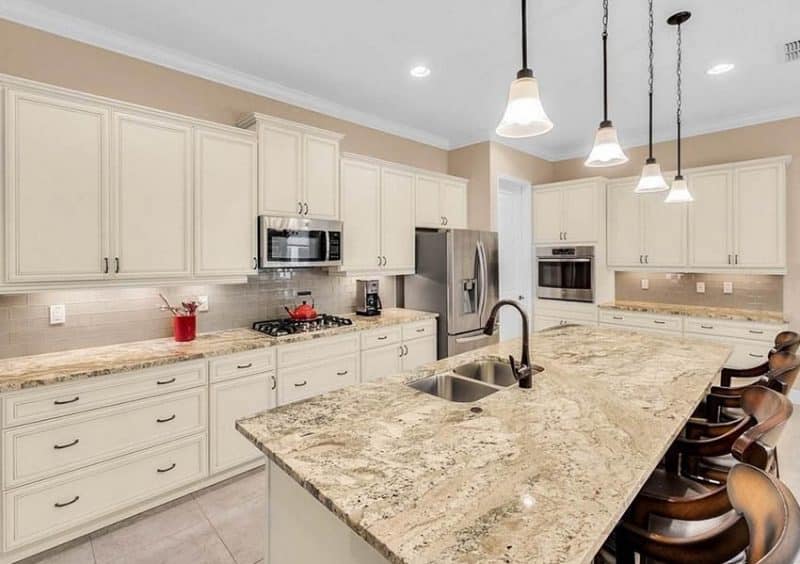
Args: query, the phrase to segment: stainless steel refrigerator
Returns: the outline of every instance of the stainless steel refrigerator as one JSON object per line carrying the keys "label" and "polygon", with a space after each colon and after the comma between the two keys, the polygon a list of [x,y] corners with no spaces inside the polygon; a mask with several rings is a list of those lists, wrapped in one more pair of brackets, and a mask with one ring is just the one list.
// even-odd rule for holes
{"label": "stainless steel refrigerator", "polygon": [[483,328],[492,306],[498,301],[498,245],[496,233],[470,230],[417,230],[416,235],[416,274],[404,277],[403,295],[405,307],[438,313],[438,355],[440,359],[498,342],[498,331],[493,336],[483,335]]}

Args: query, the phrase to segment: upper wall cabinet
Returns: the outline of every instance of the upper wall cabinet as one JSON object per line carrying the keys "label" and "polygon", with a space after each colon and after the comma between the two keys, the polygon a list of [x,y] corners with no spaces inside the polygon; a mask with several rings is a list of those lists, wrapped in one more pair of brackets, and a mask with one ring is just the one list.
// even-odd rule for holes
{"label": "upper wall cabinet", "polygon": [[258,209],[262,215],[296,216],[323,219],[339,219],[339,145],[343,135],[260,114],[253,114],[239,123],[241,127],[253,129],[258,133],[259,154]]}
{"label": "upper wall cabinet", "polygon": [[605,179],[593,178],[587,180],[554,184],[536,187],[533,196],[534,240],[536,244],[589,243],[598,241],[601,222],[600,212]]}
{"label": "upper wall cabinet", "polygon": [[460,229],[467,229],[467,181],[451,177],[440,177],[432,175],[417,174],[415,179],[416,185],[415,207],[416,227],[440,228],[444,227]]}
{"label": "upper wall cabinet", "polygon": [[196,128],[194,145],[195,149],[195,273],[199,275],[252,275],[257,267],[256,235],[257,231],[257,143],[255,135],[249,131],[234,132],[229,129],[207,127]]}

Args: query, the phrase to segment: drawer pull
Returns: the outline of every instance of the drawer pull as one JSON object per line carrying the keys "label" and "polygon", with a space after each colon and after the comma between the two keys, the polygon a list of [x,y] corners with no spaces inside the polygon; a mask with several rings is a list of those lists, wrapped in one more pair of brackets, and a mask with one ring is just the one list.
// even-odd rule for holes
{"label": "drawer pull", "polygon": [[752,329],[748,331],[752,334],[755,334],[760,335],[764,334],[764,331],[762,330],[752,330]]}
{"label": "drawer pull", "polygon": [[348,374],[348,370],[343,370],[345,371],[336,372],[337,376],[343,376]]}
{"label": "drawer pull", "polygon": [[249,368],[253,366],[253,363],[252,362],[242,365],[237,365],[237,369],[244,369]]}
{"label": "drawer pull", "polygon": [[420,328],[416,329],[416,331],[417,333],[421,333],[425,332],[425,328]]}
{"label": "drawer pull", "polygon": [[176,415],[174,414],[169,417],[165,418],[158,418],[156,419],[157,423],[164,423],[169,422],[175,419],[176,417]]}
{"label": "drawer pull", "polygon": [[613,316],[611,317],[615,320],[622,320],[625,318],[622,316]]}
{"label": "drawer pull", "polygon": [[703,329],[707,329],[709,330],[714,328],[714,326],[712,325],[701,325],[700,327]]}
{"label": "drawer pull", "polygon": [[54,445],[54,449],[60,450],[61,449],[65,449],[76,445],[79,443],[79,439],[75,439],[75,440],[69,443],[61,445],[58,444]]}
{"label": "drawer pull", "polygon": [[164,473],[168,472],[172,470],[176,467],[176,463],[172,463],[169,467],[165,468],[157,468],[157,472],[160,473]]}
{"label": "drawer pull", "polygon": [[660,320],[654,320],[654,323],[657,324],[663,325],[666,324],[666,321]]}
{"label": "drawer pull", "polygon": [[303,382],[299,383],[295,383],[294,386],[297,387],[301,387],[306,385],[307,383],[307,381],[305,379]]}
{"label": "drawer pull", "polygon": [[156,382],[158,386],[159,385],[165,385],[173,383],[176,381],[176,378],[174,377],[168,380],[159,380]]}
{"label": "drawer pull", "polygon": [[66,507],[73,504],[79,500],[80,496],[76,495],[73,499],[67,502],[61,503],[57,502],[53,505],[57,508],[61,508]]}
{"label": "drawer pull", "polygon": [[270,375],[271,385],[271,389],[274,390],[276,389],[277,384],[276,379],[274,375]]}
{"label": "drawer pull", "polygon": [[749,353],[748,352],[749,356],[750,356],[754,358],[763,358],[764,356],[763,354]]}
{"label": "drawer pull", "polygon": [[76,402],[80,399],[79,396],[75,396],[73,399],[67,400],[56,400],[54,401],[54,405],[63,405],[70,404]]}
{"label": "drawer pull", "polygon": [[381,336],[377,337],[377,340],[385,340],[389,337],[386,335]]}

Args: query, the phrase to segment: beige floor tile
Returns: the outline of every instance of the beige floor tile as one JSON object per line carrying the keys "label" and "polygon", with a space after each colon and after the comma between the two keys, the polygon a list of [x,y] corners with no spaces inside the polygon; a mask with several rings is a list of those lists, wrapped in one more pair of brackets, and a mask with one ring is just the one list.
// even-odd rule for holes
{"label": "beige floor tile", "polygon": [[85,539],[59,547],[36,556],[23,560],[18,564],[94,564],[95,560],[91,542],[89,539]]}
{"label": "beige floor tile", "polygon": [[215,514],[209,517],[210,522],[238,564],[254,564],[264,557],[266,499],[260,496],[249,500],[243,504]]}
{"label": "beige floor tile", "polygon": [[265,478],[263,469],[258,469],[198,492],[194,496],[206,516],[211,517],[242,505],[255,498],[265,499]]}

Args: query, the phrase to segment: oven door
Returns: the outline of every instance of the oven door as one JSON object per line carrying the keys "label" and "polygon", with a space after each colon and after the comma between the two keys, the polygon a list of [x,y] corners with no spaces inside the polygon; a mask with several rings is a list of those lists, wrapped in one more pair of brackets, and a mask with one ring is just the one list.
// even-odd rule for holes
{"label": "oven door", "polygon": [[339,222],[328,222],[289,218],[276,218],[260,217],[259,255],[260,268],[318,267],[337,266],[341,264],[340,249],[341,231],[339,225],[330,225]]}
{"label": "oven door", "polygon": [[593,259],[588,257],[582,258],[539,258],[537,262],[538,274],[537,297],[543,299],[553,299],[569,301],[593,302]]}

